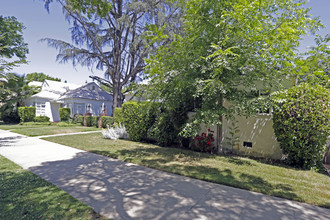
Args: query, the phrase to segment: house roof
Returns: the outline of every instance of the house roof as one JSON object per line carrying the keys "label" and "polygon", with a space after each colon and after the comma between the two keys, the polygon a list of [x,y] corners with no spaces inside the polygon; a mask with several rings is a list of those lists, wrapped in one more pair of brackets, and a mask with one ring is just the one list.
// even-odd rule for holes
{"label": "house roof", "polygon": [[96,83],[92,82],[91,82],[73,90],[70,90],[63,94],[59,99],[60,100],[72,98],[86,99],[95,100],[107,101],[111,101],[113,100],[113,96],[110,94],[101,89]]}
{"label": "house roof", "polygon": [[49,80],[45,80],[42,85],[42,90],[47,90],[47,91],[63,93],[69,91],[69,90],[73,90],[82,86],[83,85],[78,85],[74,84],[66,83],[55,81]]}

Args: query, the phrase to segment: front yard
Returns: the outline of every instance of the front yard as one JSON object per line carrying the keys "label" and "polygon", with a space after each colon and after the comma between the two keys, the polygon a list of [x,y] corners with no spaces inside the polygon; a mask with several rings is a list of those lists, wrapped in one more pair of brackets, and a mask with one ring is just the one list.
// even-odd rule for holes
{"label": "front yard", "polygon": [[21,169],[22,168],[10,161],[0,155],[0,219],[105,219],[97,214],[89,207],[71,196],[64,191],[34,174],[28,171]]}
{"label": "front yard", "polygon": [[271,164],[264,163],[260,161],[236,156],[225,156],[204,154],[183,149],[160,147],[156,145],[121,140],[113,141],[104,138],[98,133],[88,134],[52,137],[44,138],[46,140],[66,145],[121,160],[186,176],[226,185],[249,190],[266,194],[307,203],[319,206],[330,208],[330,180],[329,176],[314,172],[295,169],[281,165]]}
{"label": "front yard", "polygon": [[52,135],[56,134],[73,133],[78,132],[97,131],[101,131],[101,129],[94,127],[86,127],[79,125],[73,125],[71,124],[59,126],[55,124],[51,125],[45,125],[29,124],[25,125],[15,124],[13,125],[0,125],[0,129],[7,130],[17,133],[29,136],[33,136]]}

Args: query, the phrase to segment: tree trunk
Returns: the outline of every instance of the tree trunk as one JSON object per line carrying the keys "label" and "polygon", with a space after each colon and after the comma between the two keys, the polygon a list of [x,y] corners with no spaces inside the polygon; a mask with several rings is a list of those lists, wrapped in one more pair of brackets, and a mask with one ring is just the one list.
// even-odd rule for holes
{"label": "tree trunk", "polygon": [[219,119],[221,123],[220,125],[217,125],[217,138],[218,136],[217,143],[217,152],[221,152],[222,154],[223,150],[222,142],[223,136],[223,116],[221,116],[223,115],[219,116]]}
{"label": "tree trunk", "polygon": [[[217,125],[217,138],[218,136],[217,143],[217,152],[219,152],[219,150],[222,154],[223,152],[222,140],[223,138],[223,115],[220,115],[219,118],[221,124],[219,125]],[[219,98],[219,105],[222,109],[223,107],[223,98],[222,94]]]}

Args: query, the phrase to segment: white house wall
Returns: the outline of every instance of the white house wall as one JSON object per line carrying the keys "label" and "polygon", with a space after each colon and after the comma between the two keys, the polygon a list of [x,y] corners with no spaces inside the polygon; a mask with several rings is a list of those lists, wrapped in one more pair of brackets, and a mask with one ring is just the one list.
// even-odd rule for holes
{"label": "white house wall", "polygon": [[[59,121],[60,120],[59,113],[60,104],[58,103],[51,102],[47,99],[39,98],[30,98],[25,101],[25,105],[28,106],[36,107],[36,103],[45,103],[45,114],[42,114],[50,118],[50,121],[55,122]],[[40,114],[36,113],[36,116],[43,116]]]}

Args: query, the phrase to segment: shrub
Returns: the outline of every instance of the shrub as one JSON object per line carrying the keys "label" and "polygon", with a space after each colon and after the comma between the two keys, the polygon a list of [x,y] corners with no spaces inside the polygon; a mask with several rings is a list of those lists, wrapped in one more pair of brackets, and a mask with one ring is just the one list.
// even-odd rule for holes
{"label": "shrub", "polygon": [[93,127],[97,127],[98,129],[98,121],[99,117],[97,116],[90,116],[92,117],[91,122],[91,126]]}
{"label": "shrub", "polygon": [[28,122],[33,121],[36,115],[36,107],[18,107],[18,113],[20,120],[20,122]]}
{"label": "shrub", "polygon": [[122,139],[128,139],[128,134],[125,127],[124,126],[120,124],[116,124],[115,127],[109,127],[108,125],[107,129],[103,129],[102,132],[104,138],[109,139],[115,140],[119,138]]}
{"label": "shrub", "polygon": [[60,120],[63,121],[68,121],[70,119],[71,109],[69,108],[59,108]]}
{"label": "shrub", "polygon": [[139,102],[131,101],[123,104],[122,112],[123,111],[124,124],[131,140],[136,141],[146,140],[148,137],[148,131],[154,123],[158,112],[158,103],[146,102]]}
{"label": "shrub", "polygon": [[212,153],[212,154],[216,152],[216,148],[214,144],[215,139],[214,138],[214,134],[213,136],[214,131],[211,131],[209,128],[208,130],[208,134],[204,133],[200,134],[202,135],[197,135],[194,139],[194,144],[191,145],[191,148],[194,150],[203,152]]}
{"label": "shrub", "polygon": [[322,166],[322,159],[326,146],[327,139],[330,133],[330,99],[329,92],[324,88],[318,85],[313,85],[303,84],[284,91],[275,93],[273,96],[274,104],[273,123],[274,121],[273,127],[283,153],[287,155],[287,162],[292,165],[298,166],[305,169],[318,168]]}
{"label": "shrub", "polygon": [[151,129],[151,134],[150,132],[151,137],[155,139],[159,145],[164,146],[171,146],[175,144],[180,144],[182,148],[182,146],[183,138],[179,136],[179,133],[184,125],[188,118],[186,113],[187,112],[182,109],[178,109],[174,110],[167,110],[162,112],[157,118],[155,123],[154,124]]}
{"label": "shrub", "polygon": [[102,128],[106,128],[107,126],[111,126],[113,123],[113,117],[109,116],[101,116],[101,118]]}
{"label": "shrub", "polygon": [[49,122],[50,118],[46,116],[36,116],[34,119],[35,122]]}
{"label": "shrub", "polygon": [[79,114],[75,114],[73,118],[73,122],[77,124],[83,125],[84,117],[83,115]]}
{"label": "shrub", "polygon": [[84,126],[91,127],[93,123],[93,116],[89,116],[87,115],[85,116],[84,117]]}
{"label": "shrub", "polygon": [[122,123],[120,124],[124,124],[124,118],[123,109],[121,108],[115,108],[114,112],[115,122],[117,124]]}

